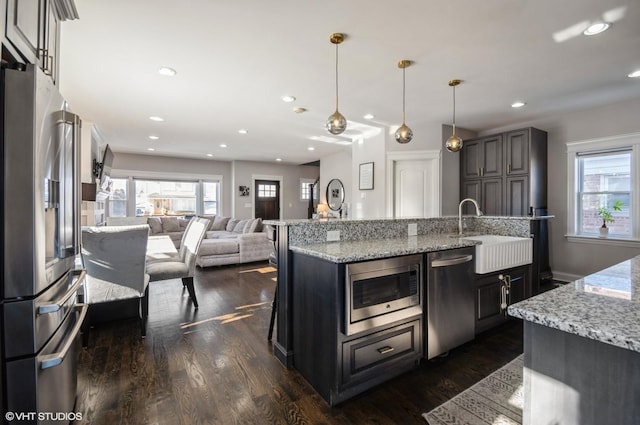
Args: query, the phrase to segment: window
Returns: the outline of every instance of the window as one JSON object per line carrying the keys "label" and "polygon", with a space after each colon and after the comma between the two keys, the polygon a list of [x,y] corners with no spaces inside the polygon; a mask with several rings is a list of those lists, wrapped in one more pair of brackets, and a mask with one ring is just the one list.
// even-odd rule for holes
{"label": "window", "polygon": [[115,179],[111,179],[112,185],[112,190],[109,196],[108,209],[108,217],[127,217],[127,187],[128,179]]}
{"label": "window", "polygon": [[[624,135],[602,139],[567,143],[568,194],[567,217],[567,237],[572,242],[603,243],[632,246],[637,246],[640,239],[640,198],[637,194],[640,190],[640,180],[637,173],[640,168],[640,133],[636,134]],[[608,222],[609,234],[606,239],[598,238],[599,230],[603,223],[603,219],[598,213],[601,208],[608,208],[612,214],[613,222]],[[621,205],[620,212],[612,209],[616,202]]]}
{"label": "window", "polygon": [[[606,151],[594,153],[586,152],[577,152],[578,171],[577,214],[578,234],[597,235],[603,221],[597,212],[602,208],[609,208],[612,212],[614,221],[607,224],[611,236],[631,237],[630,203],[631,199],[631,161],[632,153],[630,149],[619,151]],[[612,210],[612,206],[619,201],[622,205],[622,211]]]}
{"label": "window", "polygon": [[218,200],[220,191],[220,186],[219,182],[203,182],[202,186],[203,188],[203,197],[204,209],[203,207],[204,214],[210,215],[211,214],[218,214],[219,208],[219,204]]}
{"label": "window", "polygon": [[258,197],[263,198],[275,198],[277,194],[276,185],[274,184],[258,184]]}
{"label": "window", "polygon": [[300,200],[303,201],[307,201],[311,198],[312,194],[312,186],[315,182],[315,180],[311,179],[300,179]]}
{"label": "window", "polygon": [[197,182],[171,181],[141,180],[135,179],[136,207],[136,216],[149,215],[196,215],[196,194]]}

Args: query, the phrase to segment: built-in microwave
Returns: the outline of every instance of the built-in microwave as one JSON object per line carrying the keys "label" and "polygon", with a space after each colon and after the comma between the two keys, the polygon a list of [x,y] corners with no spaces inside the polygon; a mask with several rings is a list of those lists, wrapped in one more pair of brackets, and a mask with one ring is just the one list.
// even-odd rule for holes
{"label": "built-in microwave", "polygon": [[387,259],[348,264],[346,268],[345,297],[345,334],[350,335],[369,330],[403,319],[422,314],[423,284],[423,264],[422,255],[411,255]]}

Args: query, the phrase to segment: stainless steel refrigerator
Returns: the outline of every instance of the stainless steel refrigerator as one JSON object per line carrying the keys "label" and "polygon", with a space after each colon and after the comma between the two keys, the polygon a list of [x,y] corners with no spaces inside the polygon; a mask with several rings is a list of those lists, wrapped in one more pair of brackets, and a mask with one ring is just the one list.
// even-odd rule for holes
{"label": "stainless steel refrigerator", "polygon": [[73,268],[80,247],[80,186],[79,179],[80,119],[68,110],[67,104],[49,78],[38,68],[31,65],[20,65],[15,69],[2,69],[1,142],[2,162],[2,224],[3,258],[1,274],[1,346],[0,367],[3,413],[29,414],[21,423],[60,423],[59,416],[49,420],[46,413],[73,413],[77,389],[77,336],[87,307],[79,301],[83,293],[84,273]]}

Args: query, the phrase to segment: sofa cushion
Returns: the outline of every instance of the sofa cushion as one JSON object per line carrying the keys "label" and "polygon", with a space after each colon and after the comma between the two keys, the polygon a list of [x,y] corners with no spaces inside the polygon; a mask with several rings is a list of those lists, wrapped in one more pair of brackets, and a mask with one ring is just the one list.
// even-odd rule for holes
{"label": "sofa cushion", "polygon": [[198,256],[214,255],[227,254],[233,254],[239,252],[239,243],[237,239],[205,239],[201,244],[198,252]]}
{"label": "sofa cushion", "polygon": [[202,218],[204,218],[208,220],[209,220],[209,225],[207,229],[206,230],[208,231],[213,230],[212,228],[216,218],[216,215],[214,214],[211,214],[207,215],[201,215],[197,217]]}
{"label": "sofa cushion", "polygon": [[190,221],[190,219],[186,219],[182,218],[184,219],[179,219],[177,220],[180,227],[181,232],[182,231],[186,230],[186,228],[188,225]]}
{"label": "sofa cushion", "polygon": [[230,219],[230,217],[228,217],[216,216],[215,219],[212,224],[210,230],[216,231],[222,231],[226,230],[226,228],[227,224]]}
{"label": "sofa cushion", "polygon": [[161,217],[162,228],[164,233],[171,232],[178,232],[181,230],[178,221],[178,219],[173,217]]}
{"label": "sofa cushion", "polygon": [[159,217],[149,217],[146,223],[150,226],[152,234],[155,234],[162,233],[163,229],[162,227],[162,223]]}
{"label": "sofa cushion", "polygon": [[262,231],[262,222],[261,218],[257,218],[252,220],[245,226],[243,234],[244,233],[251,233],[258,232]]}
{"label": "sofa cushion", "polygon": [[228,222],[225,230],[229,232],[233,232],[235,227],[240,220],[238,219],[230,219]]}
{"label": "sofa cushion", "polygon": [[205,235],[205,239],[215,239],[226,238],[231,237],[236,238],[238,235],[232,232],[222,231],[207,231]]}
{"label": "sofa cushion", "polygon": [[244,233],[244,230],[247,225],[251,220],[247,219],[245,219],[238,221],[238,223],[236,225],[233,230],[234,233],[238,233],[239,234]]}

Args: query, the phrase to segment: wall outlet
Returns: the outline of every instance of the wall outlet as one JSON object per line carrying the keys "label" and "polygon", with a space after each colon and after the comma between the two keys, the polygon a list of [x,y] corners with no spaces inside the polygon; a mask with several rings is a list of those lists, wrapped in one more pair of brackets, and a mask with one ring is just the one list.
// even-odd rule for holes
{"label": "wall outlet", "polygon": [[408,225],[408,236],[417,236],[417,223],[411,223],[409,224]]}
{"label": "wall outlet", "polygon": [[327,231],[327,241],[339,241],[340,239],[340,232],[339,230],[335,230],[333,231]]}

